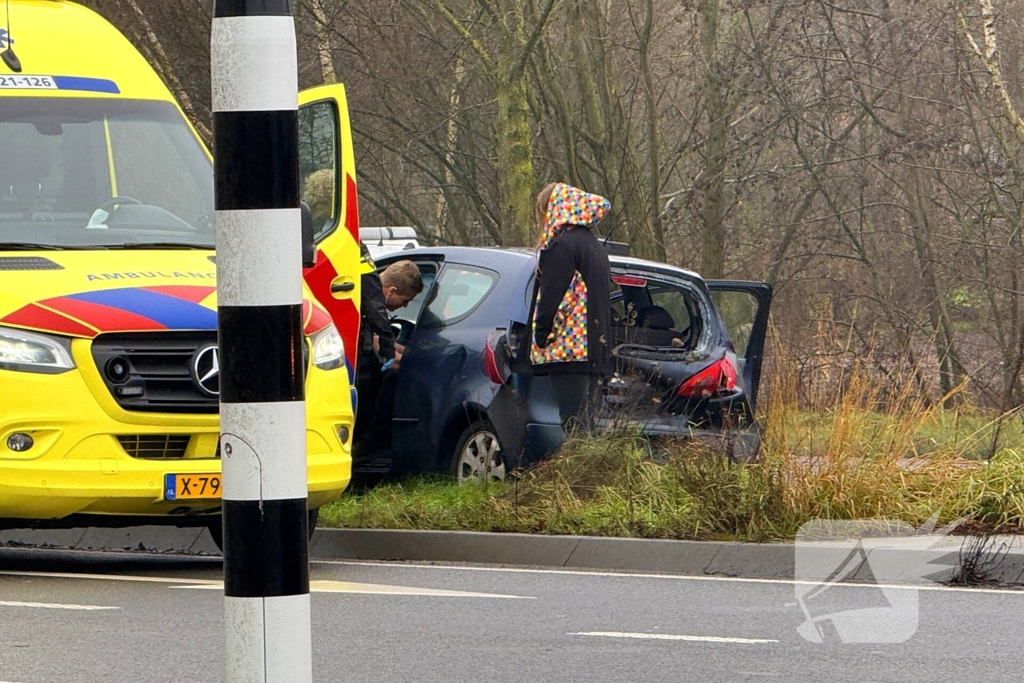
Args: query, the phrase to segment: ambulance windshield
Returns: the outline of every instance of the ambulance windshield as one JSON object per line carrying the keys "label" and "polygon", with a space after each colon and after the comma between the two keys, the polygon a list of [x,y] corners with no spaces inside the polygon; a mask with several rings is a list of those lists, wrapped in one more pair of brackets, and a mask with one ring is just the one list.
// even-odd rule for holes
{"label": "ambulance windshield", "polygon": [[212,248],[214,243],[213,218],[214,207],[212,163],[177,109],[167,102],[104,99],[0,97],[0,248],[127,248],[152,246]]}

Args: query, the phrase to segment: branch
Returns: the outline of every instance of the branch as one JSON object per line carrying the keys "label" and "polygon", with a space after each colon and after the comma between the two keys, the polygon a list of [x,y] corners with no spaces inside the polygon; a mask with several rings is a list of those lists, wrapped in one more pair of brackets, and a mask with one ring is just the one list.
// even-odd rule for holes
{"label": "branch", "polygon": [[468,43],[480,57],[487,69],[493,73],[494,69],[494,61],[483,45],[469,30],[461,21],[452,14],[441,0],[432,0],[432,3],[435,8],[449,23],[458,34],[465,39]]}
{"label": "branch", "polygon": [[176,75],[173,63],[164,50],[159,38],[145,14],[139,6],[136,0],[126,0],[129,9],[134,14],[142,33],[144,34],[157,59],[150,60],[158,73],[174,93],[202,138],[207,142],[212,140],[212,132],[199,117],[194,104],[188,92]]}
{"label": "branch", "polygon": [[513,78],[518,78],[523,74],[535,45],[546,29],[555,9],[561,5],[561,0],[547,0],[547,4],[542,12],[539,20],[533,31],[525,43],[520,58],[517,63],[512,72]]}
{"label": "branch", "polygon": [[967,42],[974,53],[980,58],[989,74],[995,94],[1003,110],[1004,114],[1012,126],[1018,141],[1024,142],[1024,122],[1010,98],[999,66],[998,51],[994,22],[995,22],[994,12],[991,0],[979,0],[983,25],[983,31],[985,47],[983,52],[969,31],[965,19],[961,13],[957,13],[957,18]]}
{"label": "branch", "polygon": [[498,12],[492,4],[486,0],[476,0],[476,3],[480,6],[481,10],[490,16],[495,22],[500,20]]}

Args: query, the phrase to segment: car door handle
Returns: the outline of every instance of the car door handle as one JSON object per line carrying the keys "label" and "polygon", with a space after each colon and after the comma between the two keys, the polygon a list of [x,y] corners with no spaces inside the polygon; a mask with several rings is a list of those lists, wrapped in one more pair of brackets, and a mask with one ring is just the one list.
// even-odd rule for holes
{"label": "car door handle", "polygon": [[345,293],[354,291],[355,287],[355,283],[351,281],[345,281],[341,282],[336,282],[331,284],[330,289],[331,293]]}

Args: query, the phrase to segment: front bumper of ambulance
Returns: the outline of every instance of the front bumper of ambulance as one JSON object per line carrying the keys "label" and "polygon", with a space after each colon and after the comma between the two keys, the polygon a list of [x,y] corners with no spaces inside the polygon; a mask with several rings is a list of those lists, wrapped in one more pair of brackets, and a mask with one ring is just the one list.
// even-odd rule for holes
{"label": "front bumper of ambulance", "polygon": [[[190,338],[189,333],[145,335],[99,335],[93,340],[46,337],[65,349],[65,358],[49,359],[56,367],[42,368],[7,362],[0,364],[0,523],[11,527],[13,520],[108,519],[111,526],[120,526],[119,517],[141,518],[156,523],[190,526],[220,512],[217,396],[203,395],[185,364],[194,365],[203,340]],[[308,504],[311,509],[330,502],[344,490],[351,477],[351,437],[354,420],[348,375],[343,360],[326,370],[309,361],[306,381]],[[131,376],[121,377],[121,363],[131,367]],[[193,485],[183,489],[179,481],[188,476]],[[204,478],[208,488],[201,492],[197,484]]]}

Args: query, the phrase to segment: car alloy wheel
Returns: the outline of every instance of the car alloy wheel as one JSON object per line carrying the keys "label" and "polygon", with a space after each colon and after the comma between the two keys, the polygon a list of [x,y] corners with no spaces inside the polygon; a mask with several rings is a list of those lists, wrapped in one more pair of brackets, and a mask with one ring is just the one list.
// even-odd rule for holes
{"label": "car alloy wheel", "polygon": [[492,480],[504,480],[506,473],[505,465],[497,435],[490,428],[478,423],[467,429],[460,441],[460,446],[456,453],[455,474],[458,482]]}

